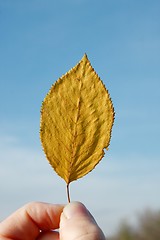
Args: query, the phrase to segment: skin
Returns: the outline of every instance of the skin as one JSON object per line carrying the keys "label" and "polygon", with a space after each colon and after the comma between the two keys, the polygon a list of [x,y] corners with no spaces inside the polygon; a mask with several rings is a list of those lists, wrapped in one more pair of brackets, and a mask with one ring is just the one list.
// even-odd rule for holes
{"label": "skin", "polygon": [[[63,205],[43,203],[34,202],[26,205],[18,210],[10,216],[7,219],[0,223],[0,240],[105,240],[105,236],[97,224],[93,217],[82,203],[76,202],[72,202],[65,206]],[[59,229],[59,231],[56,230]]]}

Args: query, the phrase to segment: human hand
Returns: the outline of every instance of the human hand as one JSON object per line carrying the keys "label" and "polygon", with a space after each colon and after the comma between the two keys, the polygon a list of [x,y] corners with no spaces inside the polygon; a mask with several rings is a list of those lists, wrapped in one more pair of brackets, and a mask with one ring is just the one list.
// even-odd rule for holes
{"label": "human hand", "polygon": [[[44,203],[30,203],[26,205],[18,210],[5,220],[0,223],[0,240],[52,240],[105,240],[105,238],[100,228],[99,228],[91,214],[88,211],[83,204],[76,202],[72,202],[65,206],[61,205],[56,205]],[[59,232],[55,230],[59,228]]]}

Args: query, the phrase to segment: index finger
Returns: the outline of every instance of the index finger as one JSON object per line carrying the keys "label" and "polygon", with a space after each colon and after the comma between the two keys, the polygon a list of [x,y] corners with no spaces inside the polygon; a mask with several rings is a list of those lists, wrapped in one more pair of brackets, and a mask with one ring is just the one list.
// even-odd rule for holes
{"label": "index finger", "polygon": [[18,210],[0,224],[0,236],[11,239],[20,239],[18,240],[24,239],[22,240],[35,239],[39,234],[41,229],[42,230],[53,230],[59,228],[60,216],[63,210],[64,206],[65,205],[54,204],[42,203],[38,202],[34,202],[26,205]]}

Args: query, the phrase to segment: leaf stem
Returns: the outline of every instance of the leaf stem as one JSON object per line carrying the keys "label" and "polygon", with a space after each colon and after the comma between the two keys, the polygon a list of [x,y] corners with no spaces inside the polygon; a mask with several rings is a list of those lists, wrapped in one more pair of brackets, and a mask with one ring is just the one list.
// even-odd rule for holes
{"label": "leaf stem", "polygon": [[69,182],[67,185],[67,193],[68,203],[70,203],[71,199],[70,201],[70,197],[69,186]]}

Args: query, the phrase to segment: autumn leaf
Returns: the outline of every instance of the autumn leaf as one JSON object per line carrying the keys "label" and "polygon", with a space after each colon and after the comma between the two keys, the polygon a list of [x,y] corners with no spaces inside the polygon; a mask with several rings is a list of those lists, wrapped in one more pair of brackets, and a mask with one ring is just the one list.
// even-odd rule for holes
{"label": "autumn leaf", "polygon": [[92,67],[88,59],[86,53],[78,64],[68,72],[56,81],[45,98],[42,105],[41,112],[40,135],[41,140],[44,151],[49,162],[59,176],[61,176],[69,187],[69,183],[82,177],[92,170],[97,165],[104,155],[104,149],[107,149],[109,145],[111,136],[111,132],[114,119],[114,112],[113,105],[108,92],[100,79]]}

